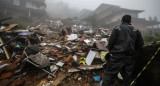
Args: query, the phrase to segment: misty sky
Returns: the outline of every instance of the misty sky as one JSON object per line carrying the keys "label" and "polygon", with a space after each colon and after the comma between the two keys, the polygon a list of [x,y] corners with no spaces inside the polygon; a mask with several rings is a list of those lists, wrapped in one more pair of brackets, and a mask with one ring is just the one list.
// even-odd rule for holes
{"label": "misty sky", "polygon": [[147,20],[149,16],[153,16],[151,17],[157,16],[160,21],[160,10],[159,12],[160,5],[159,7],[160,3],[160,0],[46,0],[46,3],[51,10],[52,5],[51,7],[52,3],[54,3],[62,1],[66,4],[69,4],[67,5],[71,8],[82,10],[82,9],[86,9],[95,10],[101,3],[105,3],[115,5],[121,6],[123,8],[133,9],[140,10],[145,10],[145,12],[140,14],[140,17],[143,18],[145,17]]}

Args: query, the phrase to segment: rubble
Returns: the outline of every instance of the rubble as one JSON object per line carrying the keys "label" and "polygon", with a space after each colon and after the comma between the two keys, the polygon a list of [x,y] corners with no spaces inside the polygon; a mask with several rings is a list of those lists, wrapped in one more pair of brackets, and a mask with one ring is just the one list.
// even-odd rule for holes
{"label": "rubble", "polygon": [[[7,27],[8,29],[2,28],[0,31],[1,35],[0,35],[2,43],[1,41],[0,50],[0,82],[4,86],[10,85],[13,86],[21,85],[28,86],[33,85],[42,86],[96,86],[100,85],[101,81],[103,80],[104,70],[103,68],[108,64],[104,61],[104,57],[107,49],[106,48],[108,38],[107,31],[109,31],[102,28],[99,29],[100,33],[98,32],[95,33],[93,28],[91,26],[79,25],[72,25],[72,28],[68,27],[65,28],[65,25],[58,21],[54,23],[53,22],[49,25],[41,23],[35,27],[28,27],[28,29],[18,29],[15,24]],[[4,38],[8,36],[10,38]],[[64,27],[60,26],[63,25]],[[61,31],[58,30],[61,29]]]}
{"label": "rubble", "polygon": [[[0,58],[3,59],[0,64],[0,68],[1,72],[0,77],[0,81],[7,85],[10,84],[14,86],[23,84],[26,85],[31,84],[30,81],[37,81],[40,73],[48,74],[48,77],[44,76],[43,80],[38,80],[39,82],[36,84],[39,86],[43,84],[46,85],[46,84],[55,86],[62,85],[64,84],[66,80],[63,80],[67,77],[73,77],[74,80],[82,81],[80,80],[85,78],[79,74],[81,73],[78,72],[83,72],[87,71],[96,70],[102,71],[103,67],[103,62],[99,60],[99,62],[95,61],[94,59],[96,54],[95,51],[96,50],[92,51],[92,46],[94,43],[96,38],[93,38],[89,35],[93,35],[93,31],[90,26],[88,31],[88,29],[86,29],[83,33],[77,31],[85,28],[83,27],[87,28],[87,26],[76,27],[72,28],[69,27],[65,28],[66,27],[61,28],[65,33],[66,34],[60,33],[62,32],[55,29],[59,29],[60,25],[64,25],[62,24],[57,24],[57,22],[55,23],[50,23],[50,25],[47,25],[42,23],[38,25],[35,27],[27,27],[27,30],[23,29],[18,29],[15,24],[2,28],[1,31],[4,35],[10,35],[19,36],[15,38],[9,38],[10,42],[6,41],[1,43],[1,48],[5,46],[7,51],[2,52],[5,49],[1,49],[1,54],[5,53],[3,52],[9,52],[8,55],[12,56],[7,58],[10,60],[5,61],[6,58]],[[10,49],[5,45],[11,45]],[[4,40],[3,36],[1,34],[2,40],[3,41]],[[9,81],[10,79],[14,80],[10,83]],[[57,26],[51,28],[48,26]],[[39,70],[43,70],[40,72],[38,72]],[[35,69],[33,70],[31,72],[31,69]],[[20,81],[20,78],[24,78],[22,79]],[[34,73],[38,73],[38,75]],[[75,75],[73,74],[76,73]],[[29,76],[34,76],[32,77]],[[15,78],[12,77],[17,77]]]}

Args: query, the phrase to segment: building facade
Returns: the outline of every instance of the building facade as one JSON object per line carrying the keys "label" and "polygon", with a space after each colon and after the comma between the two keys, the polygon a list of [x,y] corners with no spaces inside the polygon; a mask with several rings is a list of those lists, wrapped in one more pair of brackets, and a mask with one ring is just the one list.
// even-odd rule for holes
{"label": "building facade", "polygon": [[148,20],[147,20],[144,18],[139,18],[139,14],[145,11],[143,10],[134,10],[130,9],[122,8],[119,6],[107,4],[101,4],[94,12],[96,15],[96,21],[97,19],[98,26],[103,27],[104,27],[111,30],[116,26],[120,24],[121,22],[122,17],[126,14],[128,14],[132,16],[132,25],[136,26],[134,27],[136,28],[143,32],[147,32],[149,28],[150,29],[159,28],[160,22],[158,22],[156,18]]}
{"label": "building facade", "polygon": [[1,14],[0,15],[9,16],[17,18],[17,17],[26,18],[34,18],[38,17],[36,18],[43,17],[45,14],[46,16],[45,8],[46,10],[46,7],[45,0],[1,0],[0,3],[1,1],[0,6],[0,10]]}

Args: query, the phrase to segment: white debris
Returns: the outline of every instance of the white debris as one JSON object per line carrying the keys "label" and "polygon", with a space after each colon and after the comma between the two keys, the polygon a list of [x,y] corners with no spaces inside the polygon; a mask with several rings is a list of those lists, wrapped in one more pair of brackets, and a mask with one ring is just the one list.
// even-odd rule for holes
{"label": "white debris", "polygon": [[91,65],[91,63],[92,63],[94,58],[96,54],[94,51],[90,50],[89,53],[86,58],[86,63],[87,65]]}
{"label": "white debris", "polygon": [[78,38],[77,34],[70,34],[72,35],[67,35],[68,37],[67,41],[68,40],[72,41],[77,39]]}
{"label": "white debris", "polygon": [[55,65],[62,67],[64,64],[64,63],[60,61]]}
{"label": "white debris", "polygon": [[52,72],[56,70],[58,70],[58,67],[55,65],[54,65],[50,66],[51,73]]}

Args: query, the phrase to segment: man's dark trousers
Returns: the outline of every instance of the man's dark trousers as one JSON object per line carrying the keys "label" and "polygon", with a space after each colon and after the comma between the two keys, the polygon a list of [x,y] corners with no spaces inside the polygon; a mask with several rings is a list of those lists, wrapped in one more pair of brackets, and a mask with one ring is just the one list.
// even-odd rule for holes
{"label": "man's dark trousers", "polygon": [[109,59],[110,61],[107,65],[104,76],[104,80],[102,86],[113,86],[117,77],[118,73],[120,72],[123,78],[124,84],[125,86],[129,86],[131,82],[133,79],[133,73],[135,61],[132,55],[118,54],[112,54],[110,58]]}

